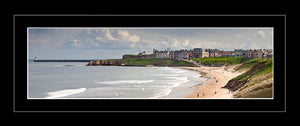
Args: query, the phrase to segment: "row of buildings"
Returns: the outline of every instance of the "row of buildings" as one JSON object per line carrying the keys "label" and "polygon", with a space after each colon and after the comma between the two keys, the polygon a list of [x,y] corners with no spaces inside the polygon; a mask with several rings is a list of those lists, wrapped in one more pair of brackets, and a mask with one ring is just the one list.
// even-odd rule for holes
{"label": "row of buildings", "polygon": [[235,56],[238,56],[236,57],[240,56],[246,58],[271,58],[273,57],[273,53],[272,49],[258,49],[250,50],[252,49],[248,50],[236,49],[234,51]]}
{"label": "row of buildings", "polygon": [[192,49],[188,50],[173,50],[169,51],[165,50],[163,51],[159,51],[155,49],[153,49],[153,53],[155,57],[155,58],[168,59],[183,59],[198,58],[217,57],[234,57],[253,58],[272,58],[273,54],[273,53],[272,49],[253,49],[246,50],[240,49],[236,49],[233,51],[227,51],[216,49],[211,49],[197,48]]}
{"label": "row of buildings", "polygon": [[142,53],[137,54],[139,55],[123,55],[123,59],[132,58],[151,58],[170,59],[183,59],[198,58],[217,57],[234,57],[253,58],[271,58],[273,57],[273,53],[272,49],[253,49],[246,50],[240,49],[236,49],[233,51],[227,51],[216,49],[211,49],[197,48],[192,49],[188,50],[187,49],[175,50],[170,50],[172,51],[167,50],[161,51],[154,49],[153,50],[153,54],[146,54],[145,51]]}

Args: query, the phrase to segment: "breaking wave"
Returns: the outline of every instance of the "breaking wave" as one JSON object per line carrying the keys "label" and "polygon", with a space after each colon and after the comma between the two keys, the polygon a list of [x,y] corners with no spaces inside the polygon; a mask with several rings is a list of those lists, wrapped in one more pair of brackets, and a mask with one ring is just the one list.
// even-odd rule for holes
{"label": "breaking wave", "polygon": [[109,81],[95,82],[98,84],[134,84],[149,83],[155,81],[153,80],[120,80],[116,81]]}
{"label": "breaking wave", "polygon": [[57,91],[49,92],[48,93],[49,96],[45,98],[49,98],[49,99],[53,98],[57,98],[64,97],[69,95],[76,94],[83,92],[87,89],[85,88],[80,88],[76,89],[69,89],[61,90]]}

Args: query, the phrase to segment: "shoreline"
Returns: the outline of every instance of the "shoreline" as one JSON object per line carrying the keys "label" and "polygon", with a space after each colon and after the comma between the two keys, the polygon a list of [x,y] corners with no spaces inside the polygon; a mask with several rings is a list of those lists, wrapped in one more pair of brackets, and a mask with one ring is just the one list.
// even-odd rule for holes
{"label": "shoreline", "polygon": [[[148,66],[143,66],[129,65],[131,66],[123,65],[126,67],[169,67],[182,69],[194,71],[199,72],[202,78],[206,78],[208,80],[206,80],[201,83],[193,85],[190,85],[189,87],[181,85],[181,86],[176,87],[173,89],[171,91],[168,95],[160,97],[158,98],[207,98],[224,99],[228,99],[233,98],[233,93],[235,92],[229,92],[229,90],[225,88],[221,88],[226,85],[229,80],[243,73],[239,72],[234,72],[233,69],[235,67],[231,67],[227,70],[224,70],[225,67],[210,67],[206,66],[198,67],[178,66]],[[100,65],[103,66],[114,66],[112,65]]]}
{"label": "shoreline", "polygon": [[[201,84],[198,84],[191,87],[193,89],[192,92],[184,97],[185,98],[213,98],[228,99],[233,98],[233,94],[231,91],[230,93],[228,89],[222,87],[226,85],[229,80],[243,73],[239,72],[234,72],[233,69],[234,67],[229,68],[231,69],[225,70],[224,71],[224,67],[176,67],[178,68],[196,71],[201,73],[202,77],[207,78],[208,79]],[[202,73],[206,73],[206,75],[204,77]]]}

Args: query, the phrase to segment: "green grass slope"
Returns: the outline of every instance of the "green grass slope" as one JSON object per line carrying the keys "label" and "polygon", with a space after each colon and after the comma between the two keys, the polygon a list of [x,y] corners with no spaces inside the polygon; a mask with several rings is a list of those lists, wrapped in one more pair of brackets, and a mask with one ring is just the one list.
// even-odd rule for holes
{"label": "green grass slope", "polygon": [[194,58],[189,60],[192,60],[197,61],[203,65],[212,66],[214,66],[223,65],[227,63],[227,65],[230,65],[239,64],[249,60],[250,59],[245,59],[241,57],[210,57],[208,58]]}
{"label": "green grass slope", "polygon": [[194,64],[192,63],[186,62],[186,61],[170,59],[165,59],[149,58],[132,58],[128,59],[124,59],[125,66],[126,65],[146,65],[163,66],[194,66]]}
{"label": "green grass slope", "polygon": [[269,58],[255,58],[257,59],[252,59],[245,62],[241,65],[235,68],[235,70],[240,71],[238,70],[243,70],[247,69],[247,71],[240,75],[230,80],[229,81],[224,87],[232,91],[237,91],[239,92],[235,93],[234,97],[239,98],[267,98],[272,97],[273,76],[273,59]]}

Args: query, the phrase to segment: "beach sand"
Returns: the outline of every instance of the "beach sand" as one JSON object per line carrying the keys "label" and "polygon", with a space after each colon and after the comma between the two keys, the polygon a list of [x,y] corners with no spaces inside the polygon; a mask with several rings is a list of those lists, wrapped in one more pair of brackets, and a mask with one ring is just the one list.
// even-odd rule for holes
{"label": "beach sand", "polygon": [[231,91],[230,93],[228,89],[222,87],[226,85],[229,80],[243,73],[239,72],[234,72],[233,67],[230,68],[226,70],[224,70],[224,67],[177,67],[179,68],[193,70],[195,70],[199,72],[203,72],[208,73],[204,76],[209,79],[201,85],[196,85],[192,87],[193,91],[192,93],[184,97],[187,98],[207,98],[224,99],[233,98],[233,94]]}

